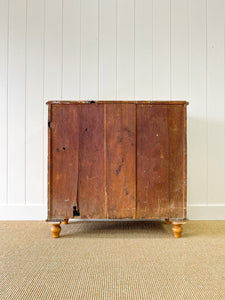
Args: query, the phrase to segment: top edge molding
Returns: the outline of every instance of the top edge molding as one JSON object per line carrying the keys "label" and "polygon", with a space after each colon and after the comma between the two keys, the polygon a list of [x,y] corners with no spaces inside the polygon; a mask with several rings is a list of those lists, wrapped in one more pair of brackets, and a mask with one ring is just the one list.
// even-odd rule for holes
{"label": "top edge molding", "polygon": [[110,101],[104,100],[80,100],[69,101],[59,100],[53,100],[45,102],[47,105],[56,104],[65,105],[74,104],[72,105],[81,104],[142,104],[161,105],[187,105],[190,103],[186,101],[157,101],[151,100],[147,101],[130,101],[112,100],[108,100]]}

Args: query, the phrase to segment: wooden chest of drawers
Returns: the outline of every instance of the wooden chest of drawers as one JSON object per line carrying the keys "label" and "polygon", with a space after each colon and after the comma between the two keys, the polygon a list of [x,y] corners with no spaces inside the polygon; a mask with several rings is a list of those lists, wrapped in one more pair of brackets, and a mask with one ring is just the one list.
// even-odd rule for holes
{"label": "wooden chest of drawers", "polygon": [[52,229],[53,237],[58,237],[61,229],[60,222],[67,223],[69,218],[96,219],[165,219],[167,223],[173,222],[173,230],[175,237],[181,237],[182,225],[186,218],[186,107],[188,103],[183,101],[64,101],[48,101],[48,221],[52,221]]}

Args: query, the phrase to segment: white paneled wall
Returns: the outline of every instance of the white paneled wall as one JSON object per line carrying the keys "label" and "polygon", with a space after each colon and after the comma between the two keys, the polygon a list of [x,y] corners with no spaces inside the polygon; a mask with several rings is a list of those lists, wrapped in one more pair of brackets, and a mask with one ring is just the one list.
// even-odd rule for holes
{"label": "white paneled wall", "polygon": [[37,0],[0,0],[0,219],[45,219],[47,215],[47,111],[45,103],[48,100],[66,99],[147,100],[187,100],[191,103],[188,109],[188,218],[193,219],[225,219],[225,86],[225,0],[219,0]]}

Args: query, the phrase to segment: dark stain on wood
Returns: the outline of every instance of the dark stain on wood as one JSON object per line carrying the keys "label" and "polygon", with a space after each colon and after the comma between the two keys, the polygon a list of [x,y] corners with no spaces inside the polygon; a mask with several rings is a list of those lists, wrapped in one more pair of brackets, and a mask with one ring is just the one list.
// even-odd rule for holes
{"label": "dark stain on wood", "polygon": [[[106,144],[110,146],[107,151],[106,156],[106,183],[108,202],[108,218],[135,218],[136,198],[136,149],[131,147],[131,143],[136,143],[136,105],[120,104],[116,105],[112,104],[106,104]],[[124,195],[124,186],[130,191],[128,195]],[[128,163],[121,164],[122,159]]]}
{"label": "dark stain on wood", "polygon": [[49,150],[49,155],[51,159],[49,161],[50,166],[49,179],[50,180],[49,195],[50,199],[52,199],[51,204],[51,209],[49,213],[49,218],[68,217],[73,217],[72,207],[76,202],[76,184],[75,184],[78,171],[77,169],[78,159],[78,147],[77,143],[78,137],[77,106],[68,106],[60,105],[56,106],[52,105],[52,109],[49,113],[49,118],[51,121],[51,125],[49,131],[49,143],[51,146]]}
{"label": "dark stain on wood", "polygon": [[79,126],[80,130],[79,141],[79,174],[78,195],[78,199],[81,218],[106,218],[105,209],[105,198],[104,175],[104,108],[103,104],[98,105],[93,103],[92,105],[84,105],[79,108]]}

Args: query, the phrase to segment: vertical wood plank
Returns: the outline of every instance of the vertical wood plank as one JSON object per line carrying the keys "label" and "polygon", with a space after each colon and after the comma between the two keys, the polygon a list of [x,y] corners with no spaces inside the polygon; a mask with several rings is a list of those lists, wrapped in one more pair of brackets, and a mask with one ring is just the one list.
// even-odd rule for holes
{"label": "vertical wood plank", "polygon": [[207,204],[207,124],[207,117],[206,113],[207,103],[207,97],[206,93],[207,89],[206,80],[206,0],[196,1],[193,0],[189,2],[189,62],[189,94],[190,104],[188,107],[188,117],[189,115],[188,124],[188,159],[189,163],[188,176],[189,195],[188,204]]}
{"label": "vertical wood plank", "polygon": [[25,204],[26,199],[25,198],[25,118],[26,102],[25,98],[26,76],[26,69],[25,65],[26,55],[26,1],[11,0],[9,3],[9,35],[8,70],[8,147],[8,200],[9,204]]}
{"label": "vertical wood plank", "polygon": [[170,78],[170,74],[171,70],[170,65],[171,64],[170,57],[170,0],[154,0],[153,5],[153,99],[160,100],[171,99]]}
{"label": "vertical wood plank", "polygon": [[116,100],[116,90],[117,86],[116,79],[116,27],[117,27],[116,22],[117,21],[116,14],[117,10],[116,1],[112,0],[104,1],[106,0],[100,0],[99,3],[99,99],[106,100]]}
{"label": "vertical wood plank", "polygon": [[135,95],[134,88],[134,0],[123,0],[117,2],[117,99],[125,100],[134,99],[134,93]]}
{"label": "vertical wood plank", "polygon": [[62,98],[62,0],[49,0],[45,2],[45,72],[44,85],[45,89],[44,91],[45,95],[44,96],[46,100],[58,100]]}
{"label": "vertical wood plank", "polygon": [[77,107],[74,105],[52,105],[52,109],[50,117],[51,123],[51,132],[50,147],[51,164],[49,164],[50,172],[50,188],[49,192],[50,196],[50,211],[48,217],[51,218],[63,218],[67,217],[69,218],[73,217],[73,206],[75,205],[77,197],[77,187],[78,165],[78,159],[79,147],[78,143],[79,139],[78,124]]}
{"label": "vertical wood plank", "polygon": [[51,187],[52,181],[51,183],[52,177],[51,173],[52,171],[51,169],[52,157],[51,153],[52,149],[52,145],[51,141],[52,137],[51,125],[52,113],[52,105],[46,105],[48,112],[47,117],[48,115],[47,123],[48,121],[48,125],[47,130],[48,130],[47,137],[48,138],[47,142],[47,173],[45,169],[44,167],[44,171],[45,170],[44,175],[44,180],[46,175],[47,179],[47,185],[44,185],[44,197],[47,197],[47,199],[46,199],[48,211],[47,212],[48,219],[50,219],[52,214],[52,207],[51,202],[53,201],[51,198]]}
{"label": "vertical wood plank", "polygon": [[209,0],[207,3],[207,110],[208,132],[208,204],[224,204],[225,194],[225,175],[224,168],[225,162],[224,158],[225,138],[224,134],[225,130],[224,123],[224,78],[224,40],[225,36],[224,31],[224,6],[225,4],[223,0],[216,0],[218,1]]}
{"label": "vertical wood plank", "polygon": [[8,148],[7,146],[8,142],[8,138],[7,134],[8,130],[8,103],[7,105],[8,97],[8,38],[8,15],[9,5],[7,0],[3,1],[0,1],[0,67],[0,97],[1,101],[0,118],[0,167],[0,204],[7,204],[7,199],[8,169],[7,164],[8,166],[8,153],[7,155]]}
{"label": "vertical wood plank", "polygon": [[43,202],[43,145],[43,126],[42,122],[43,118],[43,56],[44,37],[43,35],[44,15],[44,5],[43,1],[28,0],[27,5],[27,47],[26,51],[27,55],[26,57],[27,61],[26,82],[26,194],[27,204],[42,204]]}
{"label": "vertical wood plank", "polygon": [[67,0],[63,2],[63,56],[62,93],[62,98],[71,100],[72,99],[79,99],[80,87],[80,10],[81,0]]}
{"label": "vertical wood plank", "polygon": [[130,104],[106,104],[106,158],[107,163],[106,168],[106,186],[107,192],[108,214],[108,218],[135,218],[136,206],[136,120],[136,105]]}
{"label": "vertical wood plank", "polygon": [[96,100],[98,97],[98,78],[99,74],[98,67],[98,0],[82,0],[81,3],[81,56],[81,87],[80,96],[82,100],[92,99]]}
{"label": "vertical wood plank", "polygon": [[157,106],[145,105],[138,105],[137,108],[137,218],[165,218],[169,216],[169,184],[168,182],[169,174],[168,129],[167,106],[155,105]]}
{"label": "vertical wood plank", "polygon": [[104,149],[104,104],[85,104],[80,106],[79,111],[79,162],[78,179],[79,177],[78,186],[78,200],[81,218],[92,218],[97,219],[106,218],[105,201],[105,180]]}
{"label": "vertical wood plank", "polygon": [[182,105],[169,105],[168,108],[168,124],[169,146],[169,186],[170,208],[170,218],[181,219],[186,218],[186,188],[185,184],[186,180],[186,155],[185,144],[186,146],[185,131],[186,124],[185,117],[185,107]]}
{"label": "vertical wood plank", "polygon": [[138,99],[148,100],[153,98],[153,50],[153,0],[141,0],[135,2],[135,99],[140,100]]}
{"label": "vertical wood plank", "polygon": [[189,39],[188,32],[188,0],[172,0],[171,3],[171,79],[171,100],[188,100],[188,64],[188,59],[189,47],[188,43]]}

